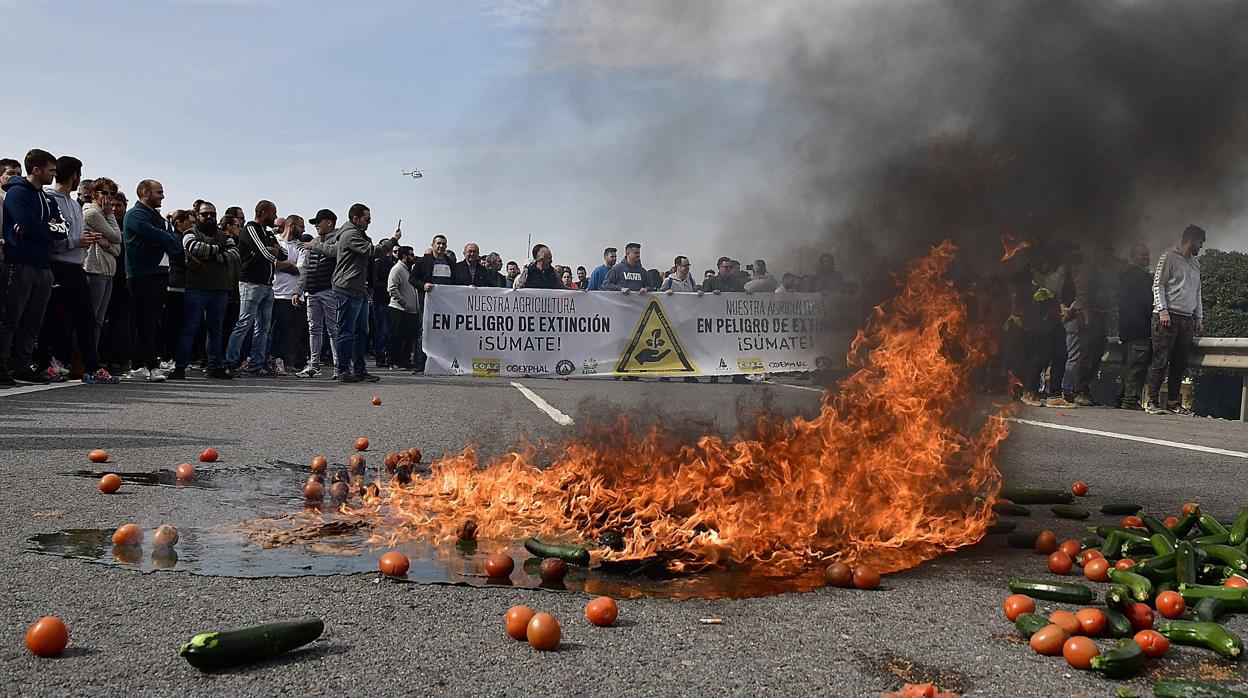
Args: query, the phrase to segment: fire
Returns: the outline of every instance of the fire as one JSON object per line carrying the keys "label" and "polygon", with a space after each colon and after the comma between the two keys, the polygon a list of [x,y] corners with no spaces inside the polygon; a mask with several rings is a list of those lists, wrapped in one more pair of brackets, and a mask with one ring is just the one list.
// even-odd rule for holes
{"label": "fire", "polygon": [[550,450],[557,455],[547,468],[537,467],[534,447],[511,452],[481,467],[473,446],[435,461],[430,474],[403,485],[394,480],[356,506],[342,506],[344,516],[369,518],[377,531],[370,542],[384,545],[410,537],[449,542],[462,522],[473,519],[481,541],[509,541],[536,535],[548,540],[595,541],[608,532],[622,536],[623,550],[591,546],[596,559],[612,561],[658,560],[675,572],[696,572],[720,566],[751,567],[763,574],[790,575],[831,560],[873,564],[881,573],[900,570],[981,539],[993,517],[991,507],[1001,484],[994,457],[1009,428],[998,413],[972,428],[969,379],[991,346],[985,334],[968,323],[966,305],[945,272],[955,253],[947,241],[910,266],[896,298],[876,309],[851,346],[850,361],[858,369],[835,390],[824,393],[819,414],[812,419],[761,414],[732,439],[706,434],[690,444],[657,425],[634,433],[626,416],[608,427],[593,427]]}
{"label": "fire", "polygon": [[1008,261],[1020,252],[1032,247],[1032,242],[1028,240],[1017,240],[1009,233],[1002,233],[1001,238],[1003,253],[1001,259],[1002,263]]}

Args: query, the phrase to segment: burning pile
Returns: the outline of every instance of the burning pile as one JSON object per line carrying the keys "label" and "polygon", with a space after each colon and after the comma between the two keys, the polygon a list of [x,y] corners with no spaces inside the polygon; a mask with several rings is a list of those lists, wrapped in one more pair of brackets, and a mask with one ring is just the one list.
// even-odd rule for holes
{"label": "burning pile", "polygon": [[790,575],[829,560],[871,564],[884,573],[903,569],[981,539],[991,521],[1000,475],[992,460],[1008,428],[998,414],[981,426],[970,426],[971,373],[987,358],[988,337],[968,323],[966,305],[946,273],[955,251],[947,242],[910,266],[895,300],[877,308],[851,346],[851,365],[858,369],[833,392],[825,392],[819,416],[811,419],[760,414],[745,432],[729,439],[706,435],[689,444],[656,425],[635,433],[626,417],[609,428],[593,428],[553,449],[558,455],[546,469],[535,465],[535,450],[509,453],[482,467],[472,446],[434,462],[430,475],[402,484],[396,479],[341,513],[374,520],[374,543],[391,544],[409,537],[451,541],[465,520],[475,521],[480,540],[515,540],[529,536],[560,538],[576,533],[588,540],[612,540],[616,545],[595,550],[597,559],[611,561],[660,560],[672,572],[694,572],[727,565],[749,567],[767,574]]}

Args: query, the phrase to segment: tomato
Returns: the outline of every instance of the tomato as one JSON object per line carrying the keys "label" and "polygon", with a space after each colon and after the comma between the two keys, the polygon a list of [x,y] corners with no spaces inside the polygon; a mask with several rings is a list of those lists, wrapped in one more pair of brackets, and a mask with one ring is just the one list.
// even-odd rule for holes
{"label": "tomato", "polygon": [[341,481],[333,483],[330,488],[330,494],[333,499],[341,501],[349,498],[350,494],[350,488],[347,482]]}
{"label": "tomato", "polygon": [[1081,630],[1082,626],[1075,614],[1068,611],[1061,610],[1053,612],[1049,617],[1049,620],[1060,627],[1069,635],[1077,635]]}
{"label": "tomato", "polygon": [[103,463],[107,461],[110,455],[105,451],[101,449],[94,449],[88,453],[88,460],[93,463]]}
{"label": "tomato", "polygon": [[326,457],[322,455],[318,455],[313,457],[310,463],[311,470],[315,473],[325,473],[328,465],[328,461]]}
{"label": "tomato", "polygon": [[537,650],[546,651],[554,650],[558,647],[561,637],[561,629],[559,623],[551,614],[543,612],[534,615],[529,622],[526,633],[530,645]]}
{"label": "tomato", "polygon": [[348,470],[353,475],[361,475],[365,473],[366,461],[363,455],[357,453],[351,455],[348,462]]}
{"label": "tomato", "polygon": [[141,544],[144,537],[143,529],[137,524],[131,523],[127,523],[116,529],[112,537],[112,541],[115,545],[126,546],[137,545]]}
{"label": "tomato", "polygon": [[1186,610],[1186,604],[1184,599],[1178,592],[1172,591],[1164,591],[1156,597],[1154,605],[1158,612],[1164,617],[1168,619],[1175,619],[1181,617]]}
{"label": "tomato", "polygon": [[220,456],[214,448],[208,447],[200,454],[199,459],[202,462],[216,462]]}
{"label": "tomato", "polygon": [[196,473],[196,472],[193,466],[188,463],[181,463],[176,470],[176,478],[183,481],[193,479]]}
{"label": "tomato", "polygon": [[1099,650],[1091,639],[1084,637],[1072,637],[1067,639],[1062,648],[1062,653],[1069,665],[1075,668],[1087,670],[1091,668],[1091,659],[1099,655]]}
{"label": "tomato", "polygon": [[846,588],[851,587],[853,582],[853,573],[850,567],[846,564],[842,562],[834,562],[827,567],[824,572],[825,580],[831,586]]}
{"label": "tomato", "polygon": [[365,437],[359,437],[354,441],[354,446],[357,451],[366,451],[369,446],[369,440]]}
{"label": "tomato", "polygon": [[108,473],[103,476],[100,481],[98,486],[100,491],[107,494],[115,493],[122,486],[122,481],[120,477],[113,473]]}
{"label": "tomato", "polygon": [[1160,633],[1150,629],[1140,631],[1134,635],[1133,640],[1139,645],[1146,656],[1152,658],[1157,658],[1166,655],[1170,648],[1170,643],[1168,639]]}
{"label": "tomato", "polygon": [[45,657],[58,656],[65,648],[68,641],[68,631],[62,620],[55,616],[46,616],[41,618],[28,628],[25,637],[25,643],[28,650],[38,656]]}
{"label": "tomato", "polygon": [[516,640],[522,641],[527,640],[527,629],[531,619],[535,616],[535,611],[529,607],[521,605],[511,607],[507,612],[505,617],[506,631],[507,635]]}
{"label": "tomato", "polygon": [[1081,633],[1086,636],[1096,636],[1101,634],[1107,626],[1108,622],[1107,618],[1103,611],[1095,608],[1086,608],[1074,613],[1080,625]]}
{"label": "tomato", "polygon": [[400,577],[405,575],[410,567],[410,563],[408,557],[400,551],[390,551],[385,553],[380,557],[378,562],[380,571],[387,576]]}
{"label": "tomato", "polygon": [[319,482],[312,480],[306,482],[303,488],[303,495],[306,500],[313,501],[318,501],[322,499],[324,495],[324,486]]}
{"label": "tomato", "polygon": [[176,528],[166,524],[161,524],[153,535],[152,544],[155,549],[162,550],[167,550],[172,548],[179,541],[179,534]]}
{"label": "tomato", "polygon": [[871,590],[878,589],[881,581],[881,575],[870,568],[861,566],[853,570],[853,586],[858,589]]}
{"label": "tomato", "polygon": [[1068,554],[1060,550],[1051,554],[1048,558],[1047,564],[1050,572],[1057,574],[1065,575],[1070,573],[1073,567],[1073,562]]}
{"label": "tomato", "polygon": [[585,615],[591,624],[602,627],[614,625],[618,616],[618,607],[615,601],[611,597],[601,596],[588,603],[585,609]]}
{"label": "tomato", "polygon": [[1087,484],[1082,481],[1077,481],[1072,484],[1071,491],[1073,495],[1081,497],[1087,495],[1089,489]]}
{"label": "tomato", "polygon": [[492,578],[505,578],[510,577],[514,569],[514,560],[508,555],[501,553],[489,556],[485,562],[485,570],[488,576]]}
{"label": "tomato", "polygon": [[1076,557],[1082,550],[1082,546],[1078,541],[1072,540],[1066,540],[1059,545],[1058,550],[1063,552],[1072,559]]}
{"label": "tomato", "polygon": [[1093,559],[1086,564],[1084,568],[1084,574],[1087,579],[1097,582],[1109,582],[1108,572],[1109,566],[1108,560],[1103,559]]}
{"label": "tomato", "polygon": [[1188,502],[1183,505],[1181,509],[1181,515],[1186,516],[1194,512],[1199,513],[1200,509],[1199,504],[1192,502]]}
{"label": "tomato", "polygon": [[1137,602],[1130,605],[1124,613],[1131,623],[1133,629],[1137,630],[1148,629],[1152,627],[1154,623],[1154,614],[1152,609],[1146,604]]}
{"label": "tomato", "polygon": [[1126,570],[1136,565],[1135,561],[1129,558],[1123,558],[1115,563],[1114,567],[1119,570]]}
{"label": "tomato", "polygon": [[1022,614],[1035,612],[1035,602],[1029,597],[1022,594],[1013,594],[1005,599],[1004,606],[1004,611],[1007,619],[1013,622]]}
{"label": "tomato", "polygon": [[1048,555],[1054,552],[1059,548],[1055,534],[1051,531],[1044,531],[1037,537],[1035,545],[1037,553]]}
{"label": "tomato", "polygon": [[399,462],[399,454],[391,452],[386,455],[384,462],[384,466],[387,472],[394,472]]}
{"label": "tomato", "polygon": [[1121,520],[1120,525],[1125,528],[1134,528],[1141,529],[1145,528],[1141,517],[1133,515],[1130,515],[1125,517]]}
{"label": "tomato", "polygon": [[1172,528],[1177,525],[1179,521],[1176,517],[1171,516],[1164,519],[1163,524],[1168,528]]}
{"label": "tomato", "polygon": [[1062,627],[1055,624],[1051,624],[1042,628],[1031,636],[1030,641],[1031,649],[1040,654],[1050,656],[1061,654],[1064,643],[1068,639],[1068,635]]}
{"label": "tomato", "polygon": [[1226,579],[1223,586],[1227,588],[1244,588],[1248,587],[1248,581],[1243,577],[1236,575],[1232,575]]}
{"label": "tomato", "polygon": [[1104,559],[1104,555],[1099,550],[1093,549],[1083,551],[1082,565],[1086,565],[1090,560],[1097,559]]}
{"label": "tomato", "polygon": [[408,450],[409,456],[412,463],[419,463],[422,457],[421,451],[417,448],[412,448]]}
{"label": "tomato", "polygon": [[378,396],[373,396],[371,400],[371,402],[374,406],[378,406],[382,404],[382,399]]}
{"label": "tomato", "polygon": [[562,582],[568,571],[568,566],[563,560],[556,558],[545,558],[540,564],[539,573],[543,583],[553,584]]}

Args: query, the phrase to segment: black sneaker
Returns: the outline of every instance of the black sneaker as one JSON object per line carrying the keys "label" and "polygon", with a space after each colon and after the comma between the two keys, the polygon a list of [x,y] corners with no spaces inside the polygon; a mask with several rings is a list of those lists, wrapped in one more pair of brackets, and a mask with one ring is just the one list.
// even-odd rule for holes
{"label": "black sneaker", "polygon": [[369,373],[365,372],[356,376],[359,380],[364,382],[375,383],[380,381],[380,377]]}
{"label": "black sneaker", "polygon": [[345,383],[357,383],[362,381],[361,378],[353,374],[347,373],[343,373],[338,376],[337,381]]}
{"label": "black sneaker", "polygon": [[264,378],[273,377],[277,374],[266,366],[256,370],[249,372],[251,376]]}
{"label": "black sneaker", "polygon": [[175,367],[173,371],[167,376],[169,380],[186,380],[186,371],[185,367]]}
{"label": "black sneaker", "polygon": [[0,386],[8,387],[17,385],[13,377],[9,374],[7,370],[0,368]]}
{"label": "black sneaker", "polygon": [[217,368],[211,368],[206,370],[205,374],[206,378],[213,379],[228,380],[234,378],[233,374],[224,368],[219,367]]}
{"label": "black sneaker", "polygon": [[15,372],[14,378],[19,381],[38,384],[47,384],[51,382],[49,378],[41,372],[36,372],[28,369],[26,370]]}

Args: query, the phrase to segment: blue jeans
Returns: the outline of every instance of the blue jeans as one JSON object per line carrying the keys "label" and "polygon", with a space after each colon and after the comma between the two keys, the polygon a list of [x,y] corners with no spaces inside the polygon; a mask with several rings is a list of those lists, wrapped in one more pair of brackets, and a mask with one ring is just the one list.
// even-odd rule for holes
{"label": "blue jeans", "polygon": [[188,290],[184,293],[183,306],[183,315],[175,364],[179,368],[185,368],[188,364],[193,342],[206,311],[207,315],[207,336],[205,346],[208,369],[220,368],[222,364],[220,352],[221,344],[221,335],[228,296],[227,291],[213,290]]}
{"label": "blue jeans", "polygon": [[251,370],[255,371],[267,365],[267,356],[272,310],[274,299],[272,287],[248,282],[240,282],[240,308],[238,320],[231,334],[227,347],[227,362],[232,365],[238,363],[244,337],[250,332],[252,336],[250,359]]}
{"label": "blue jeans", "polygon": [[1080,350],[1079,335],[1079,321],[1077,317],[1063,323],[1066,335],[1066,341],[1067,351],[1066,364],[1061,386],[1063,394],[1067,396],[1073,394],[1078,378],[1079,372],[1078,368],[1082,355]]}
{"label": "blue jeans", "polygon": [[334,290],[334,296],[337,303],[337,314],[338,334],[336,340],[337,350],[338,372],[342,375],[352,372],[352,362],[355,376],[366,374],[365,347],[368,338],[368,301],[366,297],[355,298]]}

